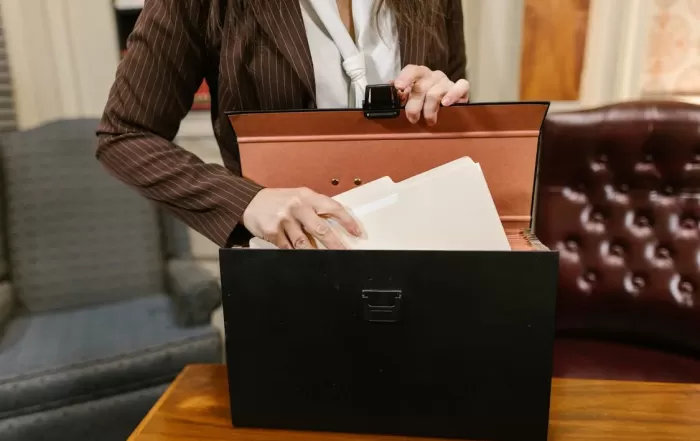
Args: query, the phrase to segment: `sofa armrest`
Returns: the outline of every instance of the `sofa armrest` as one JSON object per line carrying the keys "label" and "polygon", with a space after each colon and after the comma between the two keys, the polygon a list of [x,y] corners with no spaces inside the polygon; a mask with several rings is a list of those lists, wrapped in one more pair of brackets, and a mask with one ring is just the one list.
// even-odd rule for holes
{"label": "sofa armrest", "polygon": [[209,324],[212,312],[221,304],[221,290],[218,280],[203,268],[195,259],[171,259],[168,263],[168,282],[170,295],[173,301],[176,321],[180,326],[193,326]]}
{"label": "sofa armrest", "polygon": [[4,327],[9,321],[13,312],[15,304],[14,298],[11,285],[8,281],[2,281],[0,284],[0,335],[2,335],[2,331]]}

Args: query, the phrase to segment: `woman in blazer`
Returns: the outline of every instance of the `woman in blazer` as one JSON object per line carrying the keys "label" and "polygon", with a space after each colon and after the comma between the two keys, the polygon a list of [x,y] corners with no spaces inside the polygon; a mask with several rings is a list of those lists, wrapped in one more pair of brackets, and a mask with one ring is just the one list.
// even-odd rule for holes
{"label": "woman in blazer", "polygon": [[[457,0],[147,0],[128,43],[128,52],[120,64],[98,132],[98,159],[118,179],[136,188],[142,195],[167,207],[186,223],[222,247],[239,244],[252,234],[284,248],[307,248],[313,246],[307,234],[334,250],[344,247],[323,218],[333,217],[351,233],[359,234],[359,228],[351,216],[335,200],[306,189],[266,189],[242,177],[233,140],[224,111],[352,107],[359,106],[365,85],[392,82],[401,93],[408,119],[415,123],[422,117],[430,124],[436,123],[439,106],[467,101],[469,85],[464,79],[466,62],[461,1]],[[181,122],[192,106],[193,96],[204,78],[209,85],[212,101],[212,121],[225,166],[203,163],[198,157],[172,143]]]}

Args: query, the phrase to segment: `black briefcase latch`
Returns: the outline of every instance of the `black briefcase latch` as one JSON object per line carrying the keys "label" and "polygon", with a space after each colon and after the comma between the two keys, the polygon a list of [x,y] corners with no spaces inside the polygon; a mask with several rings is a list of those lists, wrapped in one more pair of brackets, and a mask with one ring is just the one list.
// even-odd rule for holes
{"label": "black briefcase latch", "polygon": [[385,84],[379,84],[375,85],[368,85],[365,90],[365,96],[363,102],[363,106],[364,116],[368,119],[382,119],[395,118],[400,115],[401,105],[401,100],[396,89],[393,85]]}
{"label": "black briefcase latch", "polygon": [[362,298],[365,320],[372,323],[394,323],[399,321],[401,314],[401,310],[403,297],[401,290],[380,290],[366,289],[362,291]]}

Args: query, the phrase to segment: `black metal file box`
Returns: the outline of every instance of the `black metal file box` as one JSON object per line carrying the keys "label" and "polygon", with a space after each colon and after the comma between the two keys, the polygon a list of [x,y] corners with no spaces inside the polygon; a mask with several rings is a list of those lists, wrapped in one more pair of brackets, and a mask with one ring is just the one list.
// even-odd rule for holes
{"label": "black metal file box", "polygon": [[535,195],[539,131],[547,110],[547,103],[464,105],[441,109],[437,126],[411,125],[402,114],[373,119],[368,109],[228,114],[237,139],[243,174],[269,187],[306,187],[332,195],[388,174],[397,181],[465,155],[481,164],[513,251],[299,251],[238,248],[222,249],[220,255],[232,424],[245,427],[509,441],[543,441],[547,439],[558,258],[530,233]]}

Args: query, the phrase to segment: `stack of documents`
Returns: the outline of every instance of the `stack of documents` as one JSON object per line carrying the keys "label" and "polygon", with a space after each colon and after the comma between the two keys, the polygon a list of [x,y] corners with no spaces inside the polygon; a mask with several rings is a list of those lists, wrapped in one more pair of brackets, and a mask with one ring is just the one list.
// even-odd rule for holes
{"label": "stack of documents", "polygon": [[[393,182],[389,177],[384,177],[333,197],[339,202],[359,221],[364,233],[361,237],[352,236],[336,223],[328,221],[349,249],[400,250],[511,250],[480,165],[467,156],[397,183]],[[250,240],[250,248],[275,248],[274,245],[257,238]]]}

